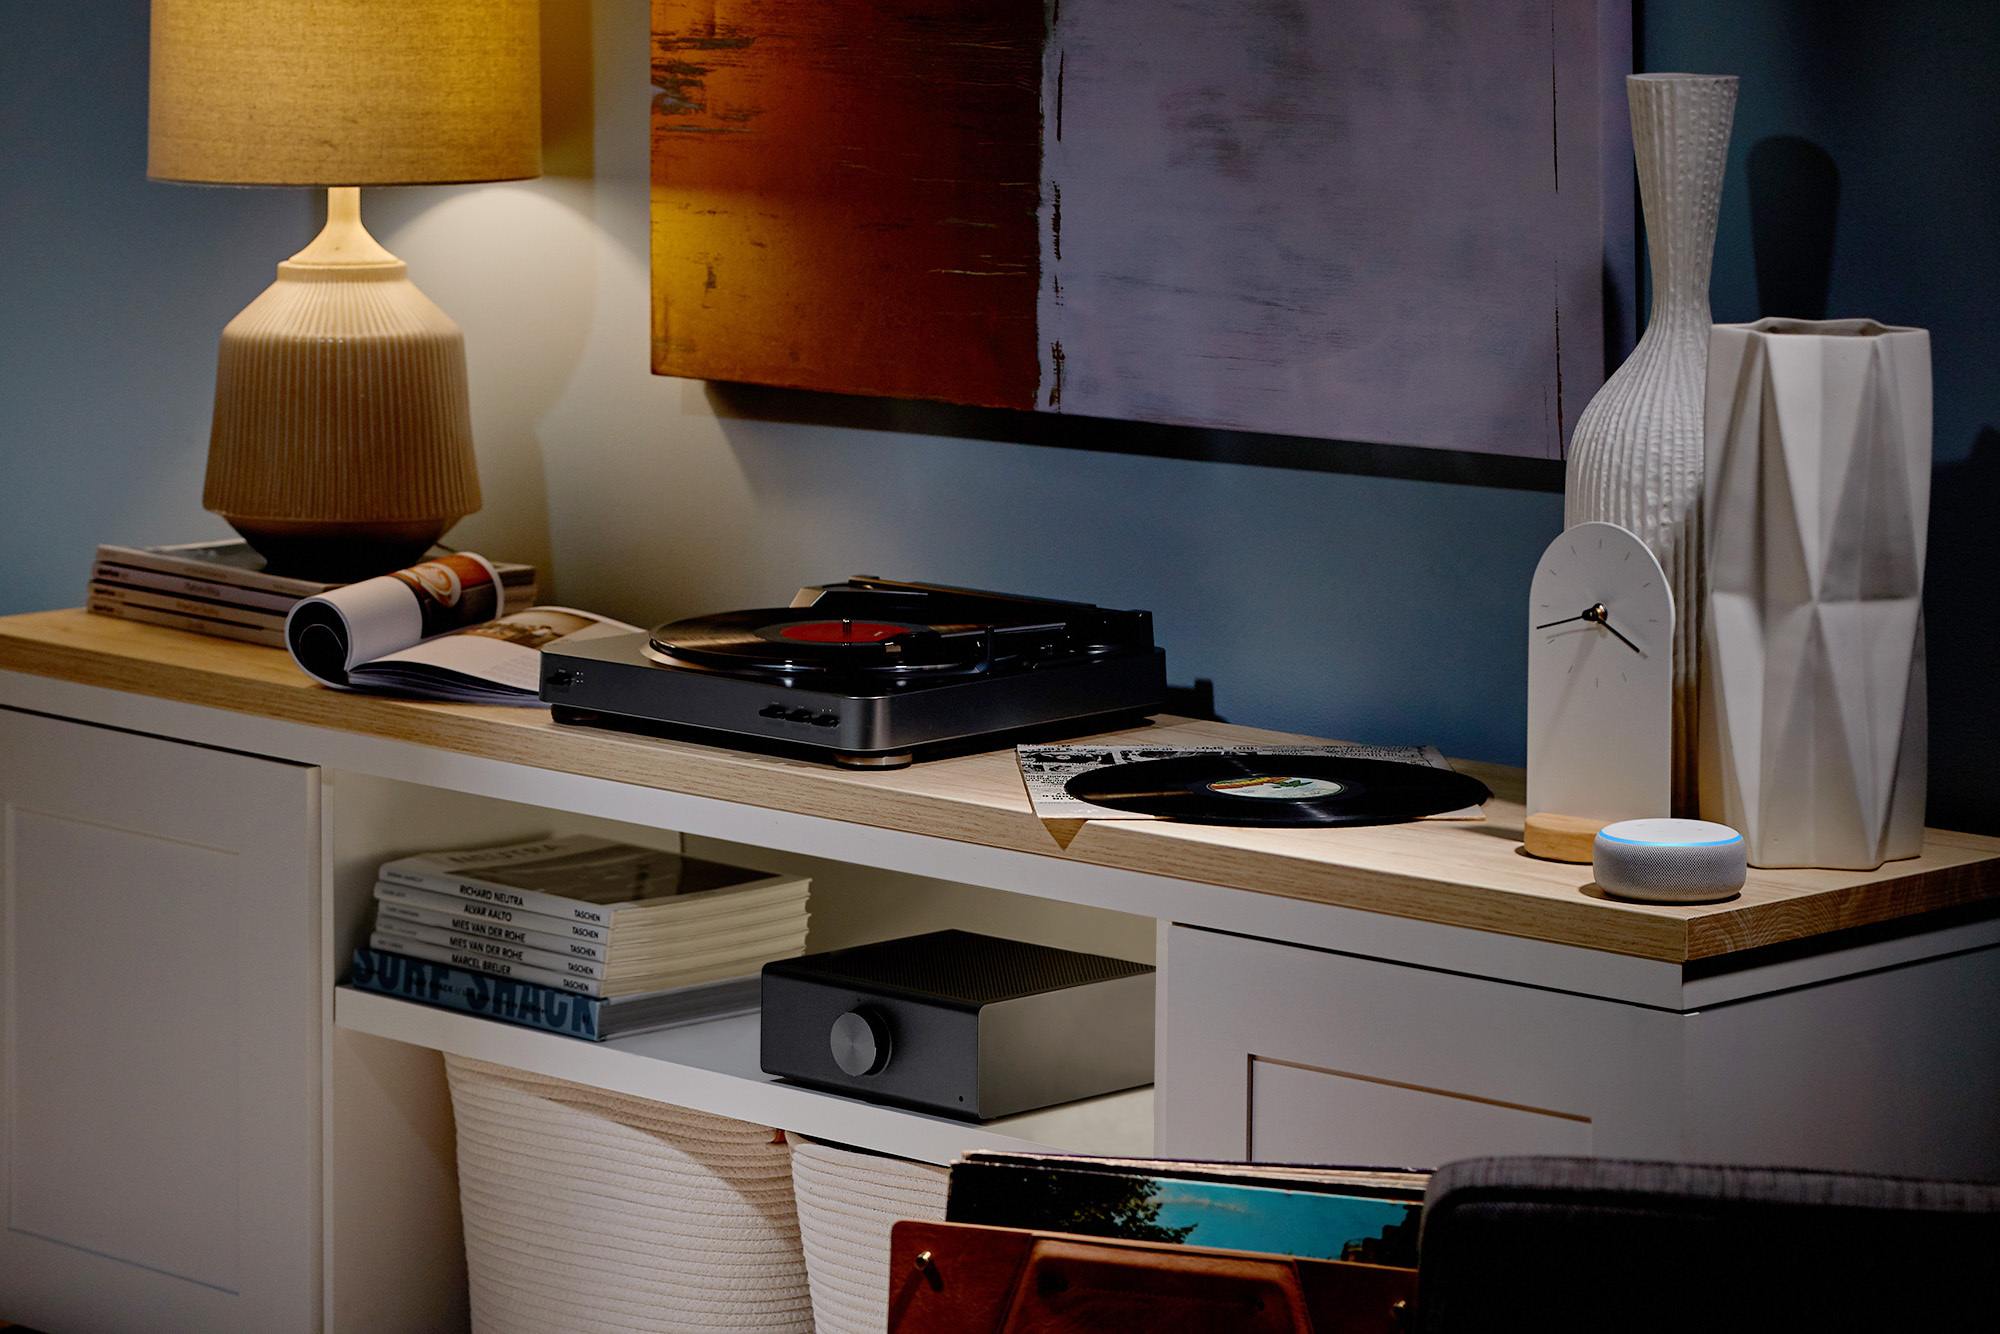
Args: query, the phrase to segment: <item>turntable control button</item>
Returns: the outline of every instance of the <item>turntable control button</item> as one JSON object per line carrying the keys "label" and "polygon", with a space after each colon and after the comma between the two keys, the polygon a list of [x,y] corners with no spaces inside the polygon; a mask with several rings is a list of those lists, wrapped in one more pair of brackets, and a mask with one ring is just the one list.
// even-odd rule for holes
{"label": "turntable control button", "polygon": [[815,717],[811,709],[794,709],[784,715],[788,720],[796,722],[809,722]]}
{"label": "turntable control button", "polygon": [[783,718],[788,714],[787,706],[780,704],[771,704],[759,711],[759,716],[772,719]]}
{"label": "turntable control button", "polygon": [[816,716],[811,720],[814,725],[820,727],[833,727],[838,725],[840,721],[838,715],[828,713]]}

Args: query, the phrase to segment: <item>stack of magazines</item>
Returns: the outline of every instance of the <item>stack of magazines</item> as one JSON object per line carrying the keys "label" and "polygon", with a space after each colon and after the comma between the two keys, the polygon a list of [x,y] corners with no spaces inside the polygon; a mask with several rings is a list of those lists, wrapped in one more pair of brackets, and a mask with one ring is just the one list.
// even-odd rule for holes
{"label": "stack of magazines", "polygon": [[[285,648],[284,622],[295,602],[324,594],[341,585],[268,573],[263,559],[244,541],[147,547],[98,546],[88,591],[87,608],[92,612],[273,647]],[[532,565],[492,562],[503,589],[502,615],[522,610],[537,602],[537,576]]]}
{"label": "stack of magazines", "polygon": [[378,871],[374,932],[354,957],[351,985],[598,1040],[675,1023],[756,1009],[763,963],[802,954],[807,934],[809,881],[580,834],[470,851],[426,853],[387,862]]}

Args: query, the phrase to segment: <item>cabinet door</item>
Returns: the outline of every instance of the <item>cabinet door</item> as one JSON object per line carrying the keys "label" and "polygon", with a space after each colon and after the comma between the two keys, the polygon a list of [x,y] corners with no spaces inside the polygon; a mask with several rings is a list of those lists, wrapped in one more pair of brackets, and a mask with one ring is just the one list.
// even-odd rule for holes
{"label": "cabinet door", "polygon": [[1680,1144],[1682,1017],[1621,1003],[1176,925],[1167,932],[1164,1017],[1156,1095],[1160,1152],[1177,1157],[1433,1167],[1456,1158],[1489,1154],[1542,1153],[1676,1158]]}
{"label": "cabinet door", "polygon": [[317,949],[318,806],[317,770],[0,709],[0,1194],[6,1213],[0,1240],[0,1318],[58,1330],[281,1331],[316,1328],[319,1255],[320,988]]}

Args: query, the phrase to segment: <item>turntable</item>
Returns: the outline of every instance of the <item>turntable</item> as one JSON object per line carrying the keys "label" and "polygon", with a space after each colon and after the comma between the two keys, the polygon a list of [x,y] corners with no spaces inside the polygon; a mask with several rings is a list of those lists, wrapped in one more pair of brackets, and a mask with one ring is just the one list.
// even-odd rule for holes
{"label": "turntable", "polygon": [[1102,724],[1158,710],[1165,700],[1164,654],[1153,644],[1150,613],[858,576],[846,582],[802,589],[788,608],[728,612],[665,624],[650,632],[577,635],[542,650],[540,695],[560,722],[597,722],[678,733],[716,743],[801,752],[852,767],[895,769],[923,752],[1087,722]]}

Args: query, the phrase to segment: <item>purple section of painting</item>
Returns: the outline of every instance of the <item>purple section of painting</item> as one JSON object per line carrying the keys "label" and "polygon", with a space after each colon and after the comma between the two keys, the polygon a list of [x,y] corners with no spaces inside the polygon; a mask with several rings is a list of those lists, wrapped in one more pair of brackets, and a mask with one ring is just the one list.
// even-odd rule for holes
{"label": "purple section of painting", "polygon": [[1044,66],[1040,407],[1079,414],[1529,456],[1559,457],[1575,414],[1602,378],[1603,219],[1598,6],[1573,0],[1187,0],[1058,0]]}

